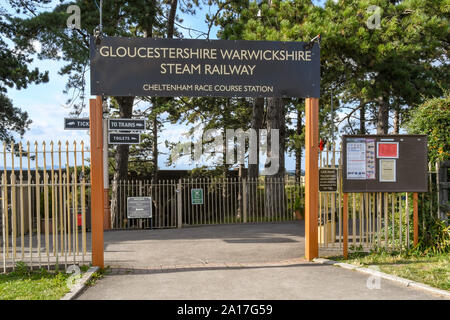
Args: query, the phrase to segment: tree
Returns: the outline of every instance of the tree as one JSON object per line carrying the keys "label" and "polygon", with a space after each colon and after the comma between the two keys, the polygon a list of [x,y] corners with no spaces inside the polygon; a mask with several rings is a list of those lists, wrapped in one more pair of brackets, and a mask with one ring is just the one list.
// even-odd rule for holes
{"label": "tree", "polygon": [[[308,17],[313,27],[322,35],[321,52],[325,60],[322,66],[332,66],[327,72],[333,77],[339,97],[349,110],[347,118],[356,115],[355,111],[361,111],[360,121],[366,121],[365,111],[370,109],[373,115],[372,119],[377,129],[377,134],[387,134],[389,127],[389,113],[392,109],[397,117],[395,121],[399,122],[401,113],[422,102],[425,97],[436,96],[442,93],[435,79],[448,77],[448,62],[445,49],[448,45],[448,21],[445,16],[445,1],[438,0],[428,1],[389,1],[385,0],[365,1],[327,1],[324,8],[316,7],[313,14]],[[368,28],[366,24],[374,13],[367,9],[373,4],[380,8],[381,23],[378,28]],[[353,126],[348,119],[349,128]],[[363,125],[361,129],[366,129]]]}
{"label": "tree", "polygon": [[[304,130],[303,120],[304,106],[303,99],[297,99],[297,101],[293,101],[290,108],[288,109],[288,113],[292,113],[296,115],[296,122],[295,129],[288,129],[287,131],[288,139],[287,143],[288,151],[295,154],[295,179],[298,183],[300,181],[302,174],[301,164],[302,154],[302,150],[304,146],[305,139]],[[289,116],[286,120],[291,122]]]}
{"label": "tree", "polygon": [[[0,139],[9,147],[11,142],[14,142],[14,133],[19,134],[21,138],[31,123],[31,119],[29,119],[27,112],[23,112],[20,108],[14,106],[11,100],[7,96],[7,88],[14,88],[19,90],[27,88],[28,85],[34,83],[36,84],[48,81],[48,72],[41,73],[38,68],[30,70],[28,66],[33,60],[31,56],[35,52],[30,42],[28,45],[29,52],[27,53],[12,45],[8,45],[6,41],[12,39],[17,29],[14,23],[11,15],[7,12],[6,7],[0,6],[0,102]],[[34,5],[42,1],[24,1],[29,5]],[[12,7],[20,12],[20,8],[14,6]],[[9,1],[10,5],[14,5],[15,1]]]}
{"label": "tree", "polygon": [[[189,130],[189,134],[192,136],[196,128],[201,125],[203,130],[218,130],[217,134],[221,136],[223,157],[218,157],[218,162],[214,163],[215,166],[221,168],[223,177],[228,177],[228,169],[232,166],[226,163],[226,159],[225,155],[227,151],[227,147],[225,137],[225,129],[240,129],[247,130],[249,127],[251,112],[249,99],[241,98],[209,98],[179,98],[177,105],[177,110],[173,112],[170,118],[172,122],[190,123],[196,125]],[[210,147],[214,140],[211,136],[209,140],[203,141],[203,149],[205,150]],[[172,165],[173,157],[169,157],[168,165]],[[174,148],[176,145],[171,145],[171,149],[177,152]],[[214,159],[206,159],[211,161]]]}
{"label": "tree", "polygon": [[[60,74],[69,76],[65,92],[72,96],[67,103],[73,107],[73,114],[80,114],[85,107],[85,101],[86,73],[89,69],[89,37],[99,31],[99,10],[95,1],[77,0],[73,4],[78,5],[82,16],[81,21],[81,29],[70,29],[66,27],[66,20],[70,17],[66,11],[69,4],[66,3],[54,6],[51,11],[39,11],[32,7],[24,7],[26,11],[30,13],[30,18],[15,18],[14,22],[20,32],[16,34],[14,40],[17,45],[23,49],[29,49],[28,43],[32,41],[39,41],[43,47],[39,57],[43,59],[63,60],[67,64],[60,70]],[[103,28],[100,36],[148,37],[181,36],[175,26],[180,20],[176,17],[177,8],[184,12],[194,13],[194,7],[198,4],[197,0],[187,1],[180,4],[175,0],[168,1],[146,0],[117,0],[113,1],[104,1],[102,15]],[[114,181],[127,178],[128,172],[129,145],[118,145],[115,152],[115,162]],[[133,108],[135,101],[135,97],[111,97],[111,102],[118,106],[118,113],[120,117],[129,118],[133,117]],[[154,170],[157,170],[157,142],[158,123],[156,115],[152,123],[154,136],[152,140]],[[112,198],[115,199],[116,188],[114,183]],[[113,202],[112,207],[116,210]]]}
{"label": "tree", "polygon": [[450,98],[448,89],[443,97],[428,99],[415,110],[412,113],[411,119],[407,122],[406,126],[408,133],[415,134],[426,134],[428,137],[428,159],[432,162],[450,160]]}
{"label": "tree", "polygon": [[[259,5],[255,2],[236,1],[219,2],[219,9],[221,13],[215,16],[216,21],[222,28],[219,33],[220,38],[233,40],[237,39],[252,40],[285,41],[308,41],[317,34],[311,35],[314,31],[304,29],[304,24],[312,5],[311,1],[292,1],[286,2],[277,0],[264,2]],[[268,98],[266,102],[266,111],[265,122],[268,134],[267,139],[268,143],[268,157],[277,157],[279,161],[279,169],[277,173],[266,177],[265,203],[266,214],[284,210],[277,205],[284,203],[284,188],[280,190],[282,184],[273,182],[283,178],[285,173],[285,165],[284,161],[287,137],[286,126],[286,117],[288,105],[291,103],[290,99]],[[261,118],[263,105],[261,99],[254,102],[252,127],[256,129],[262,124]],[[280,137],[279,151],[277,155],[272,154],[272,149],[270,145],[272,128],[279,130]],[[248,167],[252,178],[256,176],[257,166]],[[297,152],[297,157],[301,158],[301,152]],[[265,166],[271,166],[267,162]],[[254,191],[250,189],[250,194]]]}

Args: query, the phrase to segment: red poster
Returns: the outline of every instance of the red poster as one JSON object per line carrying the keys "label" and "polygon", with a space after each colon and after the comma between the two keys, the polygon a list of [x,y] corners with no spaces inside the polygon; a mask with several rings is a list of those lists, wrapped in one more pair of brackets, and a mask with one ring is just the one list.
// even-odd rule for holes
{"label": "red poster", "polygon": [[379,142],[378,145],[378,157],[381,158],[398,158],[398,143],[394,142],[393,143],[385,142]]}

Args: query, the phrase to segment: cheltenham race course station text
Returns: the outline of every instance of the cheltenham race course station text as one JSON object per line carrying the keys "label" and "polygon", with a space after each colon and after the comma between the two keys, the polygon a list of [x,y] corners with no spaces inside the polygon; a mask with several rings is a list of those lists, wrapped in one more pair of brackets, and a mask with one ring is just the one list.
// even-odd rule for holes
{"label": "cheltenham race course station text", "polygon": [[106,37],[97,42],[92,37],[90,46],[91,62],[91,94],[96,95],[147,96],[186,96],[255,97],[319,97],[320,75],[319,46],[301,42],[236,41],[222,40],[198,40]]}

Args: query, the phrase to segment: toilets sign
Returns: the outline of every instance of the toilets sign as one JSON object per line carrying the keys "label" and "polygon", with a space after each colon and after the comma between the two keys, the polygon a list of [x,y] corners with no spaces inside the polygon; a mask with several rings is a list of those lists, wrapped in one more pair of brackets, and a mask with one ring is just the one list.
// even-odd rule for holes
{"label": "toilets sign", "polygon": [[91,36],[90,47],[91,73],[91,95],[129,96],[193,96],[234,97],[319,97],[320,89],[320,50],[318,45],[304,42],[241,41],[219,40],[210,40],[108,37],[96,41]]}

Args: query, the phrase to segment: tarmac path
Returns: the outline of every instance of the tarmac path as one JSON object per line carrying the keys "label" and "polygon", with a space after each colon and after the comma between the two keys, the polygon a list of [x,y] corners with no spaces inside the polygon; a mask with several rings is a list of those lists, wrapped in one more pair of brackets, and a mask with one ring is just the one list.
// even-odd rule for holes
{"label": "tarmac path", "polygon": [[442,297],[419,290],[403,286],[392,281],[381,279],[379,289],[369,289],[367,285],[368,275],[330,265],[312,263],[304,260],[304,229],[303,222],[293,222],[191,227],[180,229],[156,230],[115,231],[105,232],[105,265],[110,266],[108,273],[94,285],[83,292],[77,299],[149,299],[153,300],[168,299],[193,300],[214,299],[262,300],[269,299],[415,299],[442,299]]}

